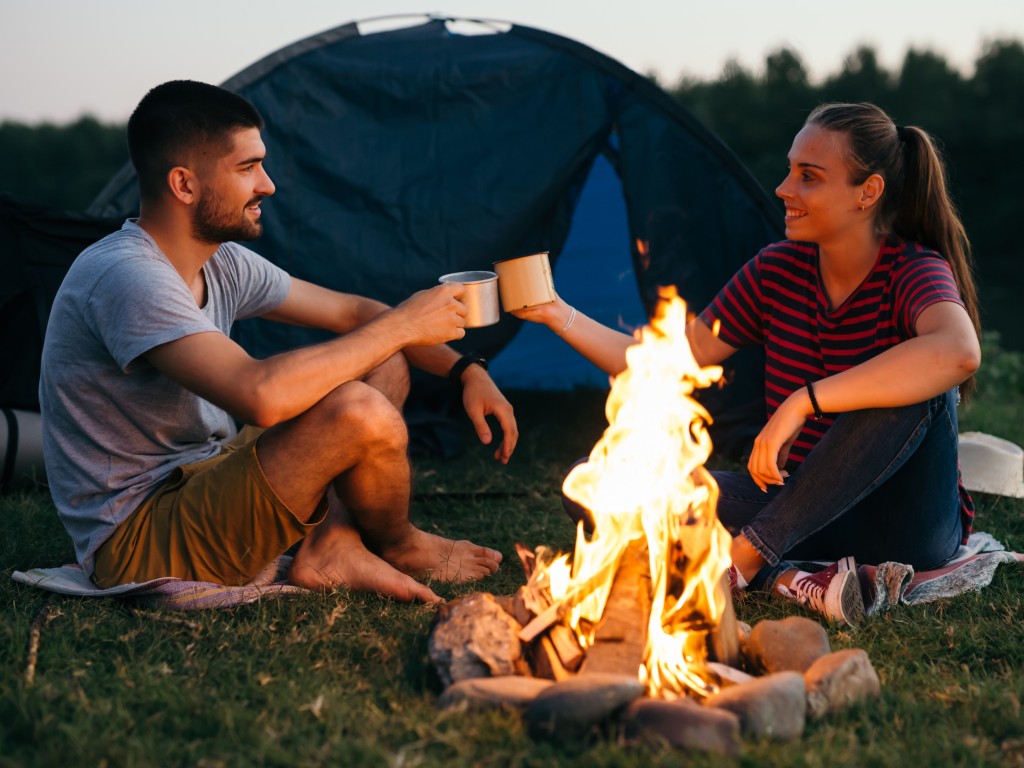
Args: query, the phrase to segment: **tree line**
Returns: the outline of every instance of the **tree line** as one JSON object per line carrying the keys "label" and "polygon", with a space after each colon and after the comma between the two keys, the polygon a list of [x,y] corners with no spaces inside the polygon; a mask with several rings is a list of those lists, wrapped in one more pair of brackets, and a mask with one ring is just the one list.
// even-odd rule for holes
{"label": "tree line", "polygon": [[[767,56],[762,72],[756,74],[730,61],[715,80],[684,79],[664,88],[726,143],[770,194],[782,179],[791,140],[814,105],[830,101],[875,101],[899,123],[919,125],[933,135],[948,161],[952,189],[975,250],[986,327],[999,329],[1007,346],[1024,349],[1024,339],[1016,329],[1016,296],[1024,290],[1024,271],[1017,266],[1015,219],[1024,200],[1016,190],[1024,169],[1024,46],[1018,41],[1004,40],[985,44],[969,76],[957,71],[940,53],[910,49],[895,72],[882,67],[872,46],[860,47],[847,56],[839,71],[815,83],[798,53],[785,47]],[[73,211],[82,211],[128,158],[123,125],[106,124],[86,115],[67,125],[0,123],[0,193]]]}

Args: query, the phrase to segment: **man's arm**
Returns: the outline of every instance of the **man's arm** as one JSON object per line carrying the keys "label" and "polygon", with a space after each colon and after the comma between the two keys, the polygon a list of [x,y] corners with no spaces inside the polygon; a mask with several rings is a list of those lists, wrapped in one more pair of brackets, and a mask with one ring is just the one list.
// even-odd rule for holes
{"label": "man's arm", "polygon": [[158,346],[146,353],[146,358],[164,374],[245,422],[260,426],[272,426],[306,411],[339,384],[358,379],[406,347],[435,345],[464,336],[464,306],[456,300],[463,286],[448,283],[415,294],[393,310],[362,298],[323,289],[295,280],[287,298],[269,317],[276,320],[318,327],[345,334],[327,342],[278,354],[263,360],[254,359],[226,335],[216,332],[198,333]]}
{"label": "man's arm", "polygon": [[[298,325],[321,328],[340,334],[348,334],[369,324],[389,309],[385,304],[371,299],[337,292],[293,278],[292,287],[286,300],[266,318]],[[512,407],[482,367],[470,364],[461,375],[463,405],[482,443],[490,444],[492,436],[486,417],[494,416],[501,426],[503,438],[495,453],[495,458],[507,464],[518,440],[518,430]],[[443,378],[447,377],[460,357],[459,353],[446,344],[404,346],[402,351],[411,365]],[[461,290],[454,295],[461,295]]]}
{"label": "man's arm", "polygon": [[[360,378],[401,350],[414,366],[445,377],[460,356],[443,342],[464,337],[464,307],[457,299],[464,287],[450,283],[417,293],[393,309],[375,300],[330,290],[293,277],[288,296],[265,318],[302,326],[319,328],[339,334],[338,338],[319,344],[285,352],[263,360],[254,359],[230,338],[218,333],[194,334],[150,350],[145,357],[166,375],[246,423],[269,427],[304,412],[340,384]],[[502,426],[504,437],[494,456],[507,463],[519,436],[511,406],[482,369],[472,365],[462,376],[464,405],[481,441],[488,445],[492,438],[485,416],[494,415]]]}
{"label": "man's arm", "polygon": [[[364,297],[337,292],[293,277],[291,288],[284,302],[273,311],[263,317],[267,319],[307,327],[321,328],[340,335],[349,333],[367,324],[389,309],[388,304]],[[456,351],[444,343],[426,346],[407,346],[403,350],[411,365],[444,378],[460,357]]]}

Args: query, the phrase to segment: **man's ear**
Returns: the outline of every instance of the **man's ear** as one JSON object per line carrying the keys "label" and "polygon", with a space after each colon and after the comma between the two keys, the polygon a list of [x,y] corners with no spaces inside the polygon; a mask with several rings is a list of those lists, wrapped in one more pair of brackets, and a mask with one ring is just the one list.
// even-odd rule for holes
{"label": "man's ear", "polygon": [[181,202],[187,205],[191,205],[195,200],[197,180],[192,171],[185,167],[181,166],[175,166],[168,172],[167,179],[168,188],[173,196]]}
{"label": "man's ear", "polygon": [[861,186],[861,192],[858,205],[861,210],[868,209],[878,203],[884,191],[885,183],[883,178],[878,174],[872,174],[868,178]]}

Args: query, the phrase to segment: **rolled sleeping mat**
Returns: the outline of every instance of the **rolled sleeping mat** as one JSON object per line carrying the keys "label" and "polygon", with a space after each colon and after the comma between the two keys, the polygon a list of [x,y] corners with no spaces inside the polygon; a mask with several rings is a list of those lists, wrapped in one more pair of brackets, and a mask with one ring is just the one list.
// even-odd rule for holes
{"label": "rolled sleeping mat", "polygon": [[3,407],[0,419],[0,491],[6,491],[17,485],[41,484],[46,482],[42,445],[41,417],[39,413]]}

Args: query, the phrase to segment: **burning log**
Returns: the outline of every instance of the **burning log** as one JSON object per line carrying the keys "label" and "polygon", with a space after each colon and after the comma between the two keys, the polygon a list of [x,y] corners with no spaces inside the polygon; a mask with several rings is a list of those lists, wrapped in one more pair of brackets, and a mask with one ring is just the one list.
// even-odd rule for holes
{"label": "burning log", "polygon": [[601,620],[596,629],[593,645],[587,650],[586,659],[581,669],[581,674],[606,673],[636,675],[643,662],[647,639],[647,630],[652,604],[648,546],[643,540],[633,540],[627,547],[620,562]]}
{"label": "burning log", "polygon": [[727,573],[723,573],[718,586],[718,593],[717,598],[724,607],[722,614],[718,621],[709,634],[708,641],[709,657],[713,660],[732,667],[739,666],[740,656],[739,633],[732,600],[731,591]]}
{"label": "burning log", "polygon": [[567,680],[575,675],[564,665],[550,636],[546,634],[540,636],[531,647],[530,657],[532,671],[538,677],[558,681]]}
{"label": "burning log", "polygon": [[563,624],[557,624],[550,629],[548,636],[560,661],[565,668],[572,672],[578,671],[584,659],[585,655],[574,632]]}
{"label": "burning log", "polygon": [[[552,603],[549,597],[547,607],[536,612],[536,617],[522,628],[519,636],[522,641],[529,642],[556,623],[562,621],[572,609],[592,596],[596,590],[612,582],[619,567],[620,557],[609,561],[588,578],[577,584],[558,600]],[[523,589],[525,595],[535,595],[539,592],[538,585],[531,580]]]}

